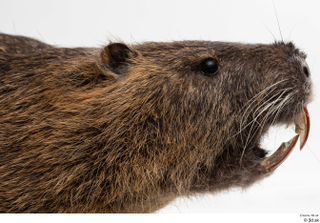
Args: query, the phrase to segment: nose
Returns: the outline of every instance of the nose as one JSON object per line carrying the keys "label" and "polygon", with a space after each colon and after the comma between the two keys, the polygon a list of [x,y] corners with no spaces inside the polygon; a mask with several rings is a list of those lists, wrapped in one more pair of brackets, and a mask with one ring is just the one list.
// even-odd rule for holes
{"label": "nose", "polygon": [[310,72],[308,67],[307,66],[303,66],[303,71],[307,78],[310,76]]}

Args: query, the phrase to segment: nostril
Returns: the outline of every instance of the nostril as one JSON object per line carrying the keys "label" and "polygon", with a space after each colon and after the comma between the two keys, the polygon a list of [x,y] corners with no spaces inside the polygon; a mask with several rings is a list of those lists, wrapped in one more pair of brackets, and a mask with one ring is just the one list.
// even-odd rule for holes
{"label": "nostril", "polygon": [[308,68],[305,66],[303,67],[303,71],[307,78],[308,76],[309,78],[310,73]]}

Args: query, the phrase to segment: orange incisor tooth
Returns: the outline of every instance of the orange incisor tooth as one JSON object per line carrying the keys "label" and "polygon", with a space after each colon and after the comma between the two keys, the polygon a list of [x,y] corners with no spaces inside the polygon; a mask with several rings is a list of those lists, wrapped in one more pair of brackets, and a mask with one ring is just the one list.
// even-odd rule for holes
{"label": "orange incisor tooth", "polygon": [[287,142],[283,142],[277,150],[277,151],[273,153],[273,154],[262,161],[258,167],[258,170],[265,172],[267,172],[271,171],[275,169],[283,163],[289,155],[293,149],[299,137],[297,134],[296,136],[291,139],[291,140]]}
{"label": "orange incisor tooth", "polygon": [[266,158],[257,166],[257,170],[265,172],[267,172],[271,171],[275,169],[283,163],[289,155],[293,149],[299,137],[300,137],[300,149],[301,151],[304,146],[308,138],[309,134],[310,126],[310,119],[308,111],[305,107],[302,112],[298,115],[295,121],[295,132],[299,135],[297,135],[290,140],[290,141],[282,143],[280,147],[270,156]]}
{"label": "orange incisor tooth", "polygon": [[300,150],[302,150],[302,149],[306,143],[309,135],[310,125],[310,119],[309,114],[307,108],[304,108],[302,112],[298,115],[295,121],[295,131],[300,137]]}

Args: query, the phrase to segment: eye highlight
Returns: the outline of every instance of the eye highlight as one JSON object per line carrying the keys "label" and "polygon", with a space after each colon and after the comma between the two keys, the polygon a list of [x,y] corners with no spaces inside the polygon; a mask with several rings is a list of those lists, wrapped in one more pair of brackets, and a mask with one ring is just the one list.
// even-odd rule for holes
{"label": "eye highlight", "polygon": [[218,65],[218,61],[216,59],[212,58],[207,58],[203,60],[200,65],[200,69],[202,73],[208,76],[212,76],[216,74],[218,70],[219,66]]}

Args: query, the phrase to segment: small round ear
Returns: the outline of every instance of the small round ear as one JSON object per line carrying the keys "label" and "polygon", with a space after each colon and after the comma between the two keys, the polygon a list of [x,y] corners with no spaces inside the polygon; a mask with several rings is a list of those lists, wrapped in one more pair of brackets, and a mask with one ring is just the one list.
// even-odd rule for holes
{"label": "small round ear", "polygon": [[100,54],[100,55],[99,59],[101,64],[105,68],[118,75],[122,75],[126,74],[129,70],[129,58],[137,55],[137,53],[133,51],[126,45],[122,43],[112,43],[103,48],[103,49]]}

